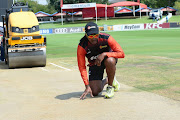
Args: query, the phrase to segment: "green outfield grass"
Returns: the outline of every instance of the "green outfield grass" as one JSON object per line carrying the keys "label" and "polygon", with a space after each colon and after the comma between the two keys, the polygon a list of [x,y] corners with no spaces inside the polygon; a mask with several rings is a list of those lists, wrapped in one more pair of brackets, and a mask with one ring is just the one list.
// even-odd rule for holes
{"label": "green outfield grass", "polygon": [[[146,16],[144,17],[140,18],[142,19],[138,18],[128,19],[129,18],[124,19],[126,18],[119,18],[113,19],[115,18],[109,19],[108,20],[102,19],[97,21],[98,26],[103,26],[104,24],[109,25],[127,24],[145,23],[152,23],[152,19],[148,19],[148,17]],[[74,23],[72,22],[67,23],[65,21],[63,25],[62,26],[61,22],[57,23],[54,23],[40,24],[40,27],[41,29],[46,28],[54,28],[69,27],[84,27],[87,23],[88,22],[92,21],[93,22],[97,22],[94,20],[88,20],[86,21],[75,21]]]}
{"label": "green outfield grass", "polygon": [[[103,26],[104,24],[109,25],[127,24],[131,24],[146,23],[153,23],[152,19],[148,19],[150,18],[148,16],[144,16],[140,19],[141,18],[129,19],[124,19],[120,18],[112,19],[108,19],[107,21],[103,19],[99,20],[98,20],[97,24],[99,25],[97,26]],[[64,21],[64,25],[61,24],[61,22],[57,23],[50,23],[44,24],[40,24],[40,29],[53,28],[69,27],[83,27],[87,24],[86,23],[91,21],[96,22],[95,20],[91,20],[87,21],[75,21],[73,24],[72,22],[66,23]],[[180,16],[171,16],[173,17],[169,19],[169,22],[180,22]],[[165,17],[164,15],[163,17]]]}
{"label": "green outfield grass", "polygon": [[180,22],[180,15],[175,15],[177,16],[172,16],[169,20],[169,22]]}
{"label": "green outfield grass", "polygon": [[[164,29],[160,30],[153,30],[131,31],[127,31],[109,32],[117,41],[120,44],[124,51],[126,56],[124,59],[119,59],[117,66],[117,72],[116,76],[120,82],[146,91],[151,92],[171,98],[176,100],[180,100],[180,33],[180,29]],[[84,34],[82,32],[77,34],[61,34],[47,35],[47,55],[48,59],[52,59],[66,63],[64,67],[71,68],[77,67],[76,52],[79,41]]]}
{"label": "green outfield grass", "polygon": [[[109,32],[122,46],[126,54],[150,55],[156,56],[161,56],[173,58],[180,58],[179,52],[180,39],[179,41],[180,33],[179,35],[180,29],[163,29],[161,30],[152,30],[132,31],[127,31]],[[79,41],[84,34],[85,33],[78,33],[76,34],[60,34],[46,35],[48,40],[47,45],[48,43],[48,48],[47,54],[48,52],[48,57],[52,58],[53,57],[71,57],[69,56],[75,57],[76,55],[76,51],[77,45]]]}

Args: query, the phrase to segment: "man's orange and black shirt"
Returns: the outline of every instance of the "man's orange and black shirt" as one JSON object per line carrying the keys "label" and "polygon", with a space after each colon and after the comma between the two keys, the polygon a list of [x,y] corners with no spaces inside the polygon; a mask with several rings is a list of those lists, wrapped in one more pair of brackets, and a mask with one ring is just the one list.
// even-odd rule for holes
{"label": "man's orange and black shirt", "polygon": [[85,85],[88,85],[89,83],[86,68],[86,64],[85,57],[87,57],[88,61],[90,66],[94,65],[96,59],[98,55],[104,52],[106,52],[108,58],[109,57],[120,58],[124,58],[124,53],[120,45],[115,41],[113,37],[108,34],[104,33],[100,33],[99,35],[98,42],[96,45],[91,44],[85,35],[82,39],[81,39],[77,49],[77,57],[79,70],[81,74],[81,76],[83,80]]}

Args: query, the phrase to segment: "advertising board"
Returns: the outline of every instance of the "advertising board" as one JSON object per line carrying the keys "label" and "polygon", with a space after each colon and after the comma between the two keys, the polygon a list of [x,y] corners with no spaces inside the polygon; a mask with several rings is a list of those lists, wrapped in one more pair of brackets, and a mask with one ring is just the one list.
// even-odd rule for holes
{"label": "advertising board", "polygon": [[63,5],[62,9],[66,9],[79,8],[83,8],[96,7],[96,3],[80,3],[78,4],[63,4]]}
{"label": "advertising board", "polygon": [[40,29],[40,34],[52,34],[53,32],[53,30],[51,29]]}
{"label": "advertising board", "polygon": [[168,23],[161,23],[163,24],[157,23],[146,23],[148,24],[144,24],[144,29],[157,29],[166,28],[170,28],[170,24]]}
{"label": "advertising board", "polygon": [[126,24],[124,25],[114,25],[113,28],[114,31],[122,31],[135,30],[143,30],[144,28],[144,24]]}
{"label": "advertising board", "polygon": [[114,25],[113,27],[113,31],[122,31],[122,29],[123,25]]}
{"label": "advertising board", "polygon": [[53,33],[57,34],[70,33],[76,33],[83,32],[83,27],[70,27],[68,28],[57,28],[53,29]]}
{"label": "advertising board", "polygon": [[175,28],[180,27],[180,22],[176,22],[178,23],[170,23],[170,28]]}
{"label": "advertising board", "polygon": [[123,25],[122,29],[123,31],[130,30],[143,30],[144,28],[144,24],[125,24],[127,25]]}

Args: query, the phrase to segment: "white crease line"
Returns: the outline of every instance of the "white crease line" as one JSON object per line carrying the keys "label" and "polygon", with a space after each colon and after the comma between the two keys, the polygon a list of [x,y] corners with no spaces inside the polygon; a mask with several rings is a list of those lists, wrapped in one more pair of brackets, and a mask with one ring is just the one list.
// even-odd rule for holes
{"label": "white crease line", "polygon": [[62,62],[58,62],[66,65],[70,65],[70,64]]}
{"label": "white crease line", "polygon": [[[74,67],[72,69],[78,70],[78,67],[67,63],[65,63],[60,61],[59,63],[65,64],[64,65],[69,65],[69,66]],[[75,67],[75,68],[74,68]]]}
{"label": "white crease line", "polygon": [[47,69],[43,68],[40,68],[44,71],[49,72]]}
{"label": "white crease line", "polygon": [[72,71],[73,70],[60,66],[53,63],[50,63],[50,64],[60,68],[64,69],[68,71]]}

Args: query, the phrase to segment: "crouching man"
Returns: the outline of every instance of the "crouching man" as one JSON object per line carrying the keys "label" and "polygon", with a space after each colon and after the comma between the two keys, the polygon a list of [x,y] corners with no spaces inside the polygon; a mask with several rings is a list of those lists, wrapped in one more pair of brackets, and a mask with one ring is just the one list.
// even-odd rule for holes
{"label": "crouching man", "polygon": [[[87,96],[86,95],[90,93],[91,97],[97,96],[103,89],[106,84],[108,84],[106,91],[105,98],[112,98],[114,95],[114,91],[118,91],[120,87],[119,82],[115,79],[115,75],[117,59],[120,58],[124,58],[125,56],[123,51],[119,44],[115,41],[113,37],[108,34],[104,33],[99,33],[99,30],[98,25],[92,22],[89,22],[85,27],[85,34],[81,39],[77,49],[77,57],[78,65],[80,73],[85,85],[85,90],[79,99],[83,99]],[[87,57],[89,64],[89,81],[88,78],[86,68],[85,57]],[[106,79],[103,79],[104,69],[106,69],[107,76]]]}

